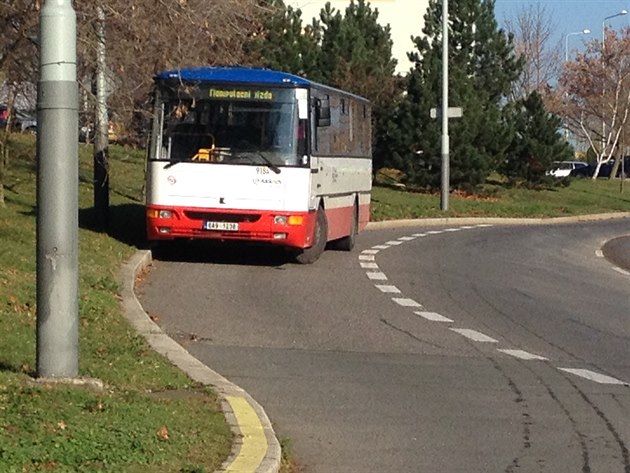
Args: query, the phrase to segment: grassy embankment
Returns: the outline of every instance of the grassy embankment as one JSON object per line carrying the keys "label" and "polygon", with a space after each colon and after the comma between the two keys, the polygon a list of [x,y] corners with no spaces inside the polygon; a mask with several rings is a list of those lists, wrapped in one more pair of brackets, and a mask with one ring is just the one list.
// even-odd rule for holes
{"label": "grassy embankment", "polygon": [[[212,472],[229,453],[231,434],[216,399],[210,391],[193,383],[161,357],[153,353],[122,318],[117,294],[117,270],[143,241],[143,212],[141,204],[143,153],[111,146],[111,231],[107,234],[96,232],[91,208],[92,194],[91,147],[81,146],[80,170],[80,371],[82,376],[98,378],[106,384],[105,390],[34,383],[36,318],[35,301],[35,154],[33,137],[13,136],[6,185],[6,208],[0,208],[0,461],[3,472],[67,471],[181,472]],[[451,196],[448,216],[487,216],[526,217],[555,216],[630,210],[629,191],[620,195],[618,182],[584,180],[575,182],[569,187],[551,191],[508,190],[499,188],[493,198],[480,199]],[[412,194],[376,187],[373,194],[373,220],[446,216],[439,209],[439,195]]]}
{"label": "grassy embankment", "polygon": [[94,232],[90,206],[92,191],[91,148],[81,145],[80,191],[80,372],[82,376],[98,378],[106,384],[104,391],[82,387],[34,384],[36,319],[35,256],[35,164],[34,137],[13,136],[8,175],[6,179],[6,208],[0,208],[0,471],[7,472],[59,471],[66,472],[122,471],[127,472],[212,472],[226,458],[231,446],[231,434],[215,396],[203,387],[197,386],[160,356],[153,353],[122,318],[117,293],[117,271],[142,239],[141,177],[143,166],[141,153],[126,153],[123,148],[112,147],[111,234]]}

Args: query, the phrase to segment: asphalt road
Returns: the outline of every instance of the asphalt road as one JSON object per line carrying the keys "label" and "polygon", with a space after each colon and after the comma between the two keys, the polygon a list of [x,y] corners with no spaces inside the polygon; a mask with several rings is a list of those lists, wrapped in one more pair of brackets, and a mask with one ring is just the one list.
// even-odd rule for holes
{"label": "asphalt road", "polygon": [[145,309],[172,336],[203,362],[248,391],[266,410],[280,436],[290,438],[294,453],[309,473],[376,472],[568,472],[630,473],[630,273],[615,266],[605,257],[615,257],[619,263],[627,253],[627,240],[614,238],[630,234],[630,219],[603,222],[547,226],[490,226],[410,227],[364,232],[352,253],[328,251],[314,266],[290,264],[281,253],[255,248],[226,248],[194,244],[166,260],[157,261],[139,295]]}

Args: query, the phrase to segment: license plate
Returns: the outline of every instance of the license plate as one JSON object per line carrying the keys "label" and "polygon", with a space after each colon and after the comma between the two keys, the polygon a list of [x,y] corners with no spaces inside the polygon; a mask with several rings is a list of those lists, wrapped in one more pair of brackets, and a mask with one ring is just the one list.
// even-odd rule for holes
{"label": "license plate", "polygon": [[239,231],[239,224],[234,222],[226,222],[206,221],[204,224],[204,229],[207,230],[230,231]]}

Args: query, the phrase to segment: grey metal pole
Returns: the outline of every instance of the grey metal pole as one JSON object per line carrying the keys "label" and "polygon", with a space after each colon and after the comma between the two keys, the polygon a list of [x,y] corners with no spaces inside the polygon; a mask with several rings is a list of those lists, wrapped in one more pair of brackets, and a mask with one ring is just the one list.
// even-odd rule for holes
{"label": "grey metal pole", "polygon": [[37,377],[72,378],[78,376],[78,87],[76,77],[76,15],[70,0],[46,0],[40,12],[40,71],[37,106],[38,116],[37,151],[38,164],[37,175]]}
{"label": "grey metal pole", "polygon": [[442,48],[442,125],[441,148],[441,210],[448,211],[449,200],[450,178],[450,168],[448,122],[448,109],[449,105],[448,96],[448,0],[443,0],[442,7],[442,39],[443,43]]}

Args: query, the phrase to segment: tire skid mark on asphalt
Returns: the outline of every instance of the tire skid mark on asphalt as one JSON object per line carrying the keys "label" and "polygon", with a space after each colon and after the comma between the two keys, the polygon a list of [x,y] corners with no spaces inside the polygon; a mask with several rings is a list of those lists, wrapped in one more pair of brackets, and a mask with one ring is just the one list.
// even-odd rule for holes
{"label": "tire skid mark on asphalt", "polygon": [[[362,269],[367,269],[366,274],[369,279],[375,281],[384,281],[388,279],[385,273],[379,270],[378,265],[375,261],[375,255],[381,251],[419,238],[480,228],[494,227],[491,223],[447,228],[442,230],[433,230],[401,237],[395,240],[391,240],[362,251],[358,258]],[[393,302],[403,307],[418,308],[422,309],[413,313],[430,322],[444,323],[451,324],[455,321],[438,313],[425,310],[421,303],[409,298],[399,297],[392,297]],[[578,369],[557,367],[558,370],[601,384],[618,385],[630,387],[630,383],[605,375],[585,369]],[[525,361],[549,361],[546,357],[515,348],[497,348],[497,352]],[[449,328],[455,333],[459,334],[476,343],[499,343],[499,341],[473,329],[459,328]],[[382,293],[395,294],[402,294],[396,286],[390,285],[375,284],[375,288],[379,289]],[[630,276],[630,272],[624,270],[620,268],[613,267],[614,270],[622,274]],[[601,251],[597,250],[596,254],[599,258]]]}

